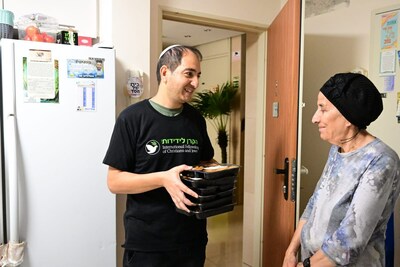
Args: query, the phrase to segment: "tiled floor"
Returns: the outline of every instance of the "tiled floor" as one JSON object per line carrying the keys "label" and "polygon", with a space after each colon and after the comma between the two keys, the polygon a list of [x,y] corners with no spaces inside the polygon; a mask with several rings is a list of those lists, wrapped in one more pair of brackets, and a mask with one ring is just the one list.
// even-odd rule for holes
{"label": "tiled floor", "polygon": [[207,247],[207,255],[205,267],[242,267],[242,239],[243,227],[242,229],[243,221],[243,206],[235,206],[233,211],[208,218],[208,233],[209,239]]}

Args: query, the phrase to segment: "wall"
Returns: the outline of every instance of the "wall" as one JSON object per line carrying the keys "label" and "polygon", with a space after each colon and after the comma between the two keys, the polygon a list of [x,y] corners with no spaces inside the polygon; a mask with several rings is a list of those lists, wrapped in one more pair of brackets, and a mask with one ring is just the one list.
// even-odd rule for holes
{"label": "wall", "polygon": [[236,186],[237,188],[235,195],[237,204],[242,205],[243,203],[243,192],[244,182],[243,169],[244,141],[244,136],[245,128],[244,130],[245,115],[244,111],[245,106],[246,86],[245,82],[246,80],[245,72],[246,66],[246,49],[245,45],[246,37],[245,34],[231,38],[231,49],[230,53],[231,59],[231,81],[238,83],[238,96],[236,101],[234,102],[230,120],[231,124],[229,137],[230,143],[228,155],[228,162],[243,166],[240,170]]}
{"label": "wall", "polygon": [[318,92],[323,83],[331,76],[336,73],[350,71],[359,67],[368,70],[369,66],[370,42],[370,27],[371,11],[375,9],[397,4],[399,0],[351,0],[349,7],[341,6],[331,12],[312,17],[307,18],[304,25],[305,33],[304,62],[304,96],[303,100],[306,104],[303,110],[302,164],[309,169],[309,174],[301,176],[301,199],[300,210],[302,211],[321,173],[327,157],[329,146],[330,145],[320,139],[316,126],[311,123],[311,118],[316,109],[316,100]]}
{"label": "wall", "polygon": [[[223,18],[227,21],[240,22],[256,24],[263,26],[270,24],[272,20],[280,9],[280,0],[271,0],[267,1],[263,0],[253,0],[242,3],[233,2],[228,0],[215,1],[211,0],[195,1],[165,0],[159,0],[159,5],[165,7],[173,8],[177,10],[184,10],[186,14],[188,11],[192,14],[198,14],[201,16],[204,14],[211,18]],[[242,11],[246,9],[246,13]]]}
{"label": "wall", "polygon": [[[117,67],[117,90],[123,90],[126,70],[130,68],[136,68],[142,70],[145,76],[145,92],[142,98],[144,98],[154,94],[157,87],[155,77],[152,77],[155,72],[155,67],[158,55],[162,49],[161,40],[162,29],[161,28],[161,22],[162,10],[172,10],[191,15],[196,15],[230,21],[241,22],[248,25],[260,26],[264,27],[270,23],[280,8],[281,1],[277,0],[271,1],[254,0],[241,4],[232,5],[231,1],[227,0],[215,2],[211,0],[203,1],[192,1],[184,2],[176,0],[141,1],[137,0],[133,1],[123,0],[99,0],[105,7],[102,16],[110,18],[112,27],[105,30],[101,28],[99,30],[103,36],[108,36],[112,31],[112,36],[110,42],[113,43],[117,51],[117,58],[120,68]],[[121,93],[118,97],[117,101],[119,112],[127,103],[126,97]],[[250,12],[241,12],[245,8]],[[128,101],[128,104],[134,103],[136,101]],[[102,19],[99,20],[101,25]]]}
{"label": "wall", "polygon": [[[203,58],[201,65],[202,72],[201,77],[201,83],[199,87],[196,91],[201,92],[204,90],[211,90],[217,86],[217,85],[221,85],[230,79],[230,39],[225,39],[214,42],[197,46],[198,49],[202,52]],[[209,120],[207,120],[207,128],[209,136],[215,152],[214,158],[219,162],[221,162],[221,150],[218,144],[218,134],[217,130],[213,125],[213,123]]]}
{"label": "wall", "polygon": [[[246,34],[246,69],[245,73],[246,79],[245,112],[245,119],[244,156],[244,175],[245,183],[244,187],[243,230],[243,264],[246,266],[261,266],[261,248],[262,242],[261,238],[262,234],[262,218],[263,210],[262,206],[263,198],[263,178],[264,148],[265,146],[263,142],[264,138],[264,114],[265,84],[265,73],[257,70],[265,70],[266,58],[265,52],[266,34]],[[261,90],[256,90],[253,88],[261,88]]]}

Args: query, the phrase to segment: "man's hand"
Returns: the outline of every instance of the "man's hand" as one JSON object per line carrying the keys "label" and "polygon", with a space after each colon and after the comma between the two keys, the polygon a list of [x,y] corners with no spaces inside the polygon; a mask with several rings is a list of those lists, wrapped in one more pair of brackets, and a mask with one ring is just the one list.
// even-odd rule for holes
{"label": "man's hand", "polygon": [[189,170],[193,167],[185,165],[179,165],[169,170],[164,172],[165,175],[163,181],[163,185],[167,191],[170,195],[176,207],[187,212],[191,212],[186,206],[194,206],[195,204],[191,202],[187,197],[186,199],[185,193],[194,197],[198,199],[198,194],[192,190],[183,183],[180,178],[180,173],[185,170]]}

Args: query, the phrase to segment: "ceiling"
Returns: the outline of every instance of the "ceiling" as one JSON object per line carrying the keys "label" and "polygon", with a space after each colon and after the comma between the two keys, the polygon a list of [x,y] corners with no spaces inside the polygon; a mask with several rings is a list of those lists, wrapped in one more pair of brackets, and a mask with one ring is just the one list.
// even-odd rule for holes
{"label": "ceiling", "polygon": [[[232,37],[243,34],[245,32],[234,31],[218,28],[174,21],[169,19],[165,19],[162,21],[163,35],[162,39],[164,47],[174,44],[178,44],[195,46],[216,41],[223,39]],[[327,12],[338,6],[349,5],[350,0],[327,0],[323,1],[317,0],[306,0],[305,5],[305,12],[307,17]]]}
{"label": "ceiling", "polygon": [[162,40],[163,42],[163,47],[165,47],[174,44],[179,44],[184,45],[195,46],[216,41],[244,34],[240,32],[211,27],[207,26],[203,26],[186,23],[179,22],[168,20],[163,20],[162,24],[163,32]]}

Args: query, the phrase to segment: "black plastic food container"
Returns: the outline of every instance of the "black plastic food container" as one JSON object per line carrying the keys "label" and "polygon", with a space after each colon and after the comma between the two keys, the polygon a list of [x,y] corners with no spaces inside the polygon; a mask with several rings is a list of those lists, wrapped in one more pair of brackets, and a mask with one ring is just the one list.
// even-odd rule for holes
{"label": "black plastic food container", "polygon": [[198,194],[198,199],[188,195],[185,196],[196,206],[188,206],[190,213],[176,208],[177,212],[190,216],[194,216],[198,219],[204,219],[208,217],[231,211],[233,210],[235,204],[234,201],[234,196],[235,186],[240,166],[232,164],[222,164],[207,167],[185,171],[180,174],[182,182]]}
{"label": "black plastic food container", "polygon": [[234,164],[220,164],[220,165],[205,167],[201,170],[194,170],[196,169],[184,171],[180,174],[183,176],[191,178],[215,179],[218,178],[232,176],[238,176],[239,166]]}
{"label": "black plastic food container", "polygon": [[179,209],[175,209],[180,213],[185,214],[185,215],[190,216],[194,215],[197,219],[207,219],[205,218],[228,212],[233,210],[235,204],[231,203],[233,204],[229,204],[219,207],[210,209],[202,211],[190,211],[190,213],[187,212]]}

